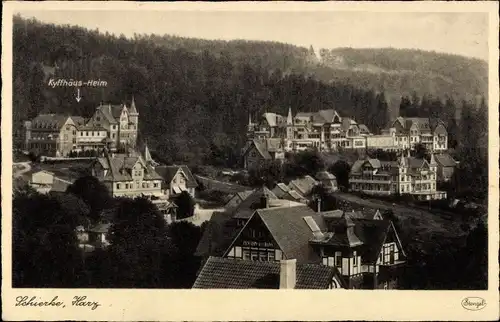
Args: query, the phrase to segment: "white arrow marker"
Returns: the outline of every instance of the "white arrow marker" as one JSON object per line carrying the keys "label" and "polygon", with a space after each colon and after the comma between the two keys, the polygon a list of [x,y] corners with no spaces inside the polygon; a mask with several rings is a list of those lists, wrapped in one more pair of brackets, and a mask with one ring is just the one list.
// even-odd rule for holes
{"label": "white arrow marker", "polygon": [[79,101],[83,98],[80,96],[80,90],[81,89],[77,88],[77,92],[76,101],[79,102],[81,102]]}

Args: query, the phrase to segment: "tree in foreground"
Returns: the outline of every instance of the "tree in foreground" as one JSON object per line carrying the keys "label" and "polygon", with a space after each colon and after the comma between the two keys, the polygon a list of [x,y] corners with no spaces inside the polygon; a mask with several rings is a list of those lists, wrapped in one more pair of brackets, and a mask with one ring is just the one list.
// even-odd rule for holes
{"label": "tree in foreground", "polygon": [[336,176],[338,185],[344,188],[344,189],[348,189],[349,185],[349,175],[351,168],[351,166],[346,162],[342,160],[340,160],[328,168],[329,172],[330,172]]}
{"label": "tree in foreground", "polygon": [[184,191],[176,198],[175,203],[177,206],[177,218],[180,219],[191,217],[194,215],[195,203],[194,199],[192,198],[190,194],[185,191]]}
{"label": "tree in foreground", "polygon": [[91,176],[86,176],[78,179],[71,185],[67,188],[67,192],[75,195],[82,199],[90,208],[90,218],[95,221],[99,219],[100,214],[102,210],[109,207],[112,203],[112,198],[110,193],[106,186],[95,177]]}
{"label": "tree in foreground", "polygon": [[13,225],[12,229],[13,235],[12,241],[13,245],[13,266],[12,270],[14,287],[74,287],[82,284],[86,280],[82,254],[78,247],[78,243],[74,229],[87,214],[85,204],[75,197],[64,194],[56,195],[45,195],[21,190],[16,193],[13,200]]}
{"label": "tree in foreground", "polygon": [[93,265],[97,271],[93,273],[95,286],[108,287],[151,288],[163,287],[165,283],[163,279],[165,272],[163,268],[164,259],[169,253],[169,242],[166,223],[156,207],[149,200],[142,198],[132,199],[121,199],[117,201],[111,226],[108,233],[110,245],[100,254],[96,254],[100,263]]}

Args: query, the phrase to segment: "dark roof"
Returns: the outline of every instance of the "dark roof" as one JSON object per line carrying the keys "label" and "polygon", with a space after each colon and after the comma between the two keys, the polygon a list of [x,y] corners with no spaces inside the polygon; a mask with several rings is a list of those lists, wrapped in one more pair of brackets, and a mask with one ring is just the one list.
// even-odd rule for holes
{"label": "dark roof", "polygon": [[232,213],[234,218],[246,219],[250,218],[256,209],[263,208],[262,199],[265,195],[268,199],[279,199],[271,190],[264,186],[263,187],[256,189],[248,196],[236,207]]}
{"label": "dark roof", "polygon": [[249,150],[251,146],[255,146],[256,149],[259,153],[264,159],[268,160],[272,159],[272,157],[269,152],[267,148],[266,143],[265,141],[261,141],[254,139],[251,144],[247,151]]}
{"label": "dark roof", "polygon": [[60,179],[56,177],[55,176],[50,190],[50,191],[57,192],[66,192],[67,188],[71,185],[71,183]]}
{"label": "dark roof", "polygon": [[233,219],[231,213],[225,212],[214,212],[209,221],[206,222],[206,227],[195,252],[195,256],[205,257],[210,256],[222,256],[229,246],[240,230]]}
{"label": "dark roof", "polygon": [[321,171],[316,174],[316,179],[321,181],[322,180],[336,180],[336,176],[327,171]]}
{"label": "dark roof", "polygon": [[[379,253],[389,231],[391,225],[389,220],[362,219],[358,218],[355,219],[351,218],[352,223],[354,224],[353,231],[356,236],[363,244],[357,247],[361,252],[363,262],[371,263],[377,260]],[[339,227],[346,224],[344,223],[342,217],[341,218],[331,216],[325,220],[328,227],[328,231],[335,231]],[[334,233],[333,238],[325,243],[340,246],[345,246],[345,234],[343,233],[338,234]]]}
{"label": "dark roof", "polygon": [[158,180],[162,179],[154,169],[149,165],[145,163],[141,156],[130,156],[123,154],[117,154],[112,157],[108,155],[104,157],[100,157],[96,159],[95,164],[99,163],[104,169],[109,170],[107,174],[103,177],[99,177],[100,180],[113,182],[118,181],[133,181],[132,173],[132,169],[134,165],[138,162],[142,165],[144,172],[144,180]]}
{"label": "dark roof", "polygon": [[[203,267],[192,288],[207,289],[279,289],[280,279],[280,262],[266,262],[210,257]],[[338,276],[337,268],[322,265],[312,264],[297,264],[296,271],[296,282],[295,289],[327,289],[334,277]]]}
{"label": "dark roof", "polygon": [[323,231],[327,229],[322,217],[307,206],[303,206],[289,207],[280,207],[257,210],[256,215],[260,216],[262,220],[287,259],[296,259],[298,263],[319,262],[319,255],[312,251],[311,247],[308,242],[313,236],[312,230],[303,218],[311,216],[318,226]]}
{"label": "dark roof", "polygon": [[60,130],[64,124],[65,124],[69,117],[69,116],[58,114],[40,114],[32,120],[32,129],[49,129]]}
{"label": "dark roof", "polygon": [[311,192],[314,187],[315,186],[319,184],[319,182],[315,180],[315,179],[308,175],[305,176],[291,181],[290,180],[289,187],[290,188],[296,190],[302,195],[307,195]]}
{"label": "dark roof", "polygon": [[433,157],[435,157],[435,161],[440,165],[444,167],[454,167],[458,164],[457,163],[449,154],[445,153],[446,154],[438,154]]}
{"label": "dark roof", "polygon": [[173,165],[171,166],[158,166],[154,169],[163,179],[167,184],[171,184],[170,183],[178,171],[181,170],[185,174],[186,178],[186,188],[194,188],[198,187],[197,181],[192,174],[189,168],[185,165]]}
{"label": "dark roof", "polygon": [[246,190],[248,191],[237,192],[236,195],[242,200],[244,200],[253,193],[253,190]]}

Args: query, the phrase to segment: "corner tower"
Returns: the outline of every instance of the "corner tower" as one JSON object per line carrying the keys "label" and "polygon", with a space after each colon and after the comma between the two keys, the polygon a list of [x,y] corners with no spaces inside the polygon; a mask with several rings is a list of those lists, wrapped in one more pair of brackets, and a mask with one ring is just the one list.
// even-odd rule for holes
{"label": "corner tower", "polygon": [[130,143],[134,146],[136,146],[137,140],[138,128],[138,124],[139,114],[136,107],[135,102],[134,96],[132,96],[132,99],[130,107],[128,111],[129,115],[129,120],[131,124],[132,128],[132,131],[130,139]]}

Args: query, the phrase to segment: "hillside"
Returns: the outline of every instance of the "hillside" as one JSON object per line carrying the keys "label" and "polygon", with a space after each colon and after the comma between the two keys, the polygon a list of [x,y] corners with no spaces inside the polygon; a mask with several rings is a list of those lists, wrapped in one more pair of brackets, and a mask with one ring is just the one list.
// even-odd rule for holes
{"label": "hillside", "polygon": [[[58,26],[15,17],[13,35],[14,62],[13,67],[13,115],[16,123],[32,118],[42,112],[89,116],[100,102],[115,104],[129,102],[133,95],[140,114],[139,123],[140,140],[148,142],[150,149],[163,159],[179,162],[203,162],[207,159],[218,159],[233,164],[238,161],[240,149],[246,141],[246,131],[249,114],[254,119],[265,111],[286,114],[290,106],[294,112],[336,108],[342,115],[354,117],[376,131],[388,122],[384,94],[342,83],[328,84],[308,76],[293,67],[301,66],[296,47],[271,43],[269,50],[278,54],[245,59],[241,58],[246,49],[232,50],[229,45],[226,50],[218,53],[200,45],[198,49],[168,48],[155,42],[153,36],[137,36],[132,40],[74,26]],[[76,102],[76,87],[54,87],[47,85],[51,78],[73,80],[101,80],[107,82],[105,87],[81,87],[82,101]],[[277,56],[289,57],[290,68],[279,68]],[[256,46],[242,41],[242,46]]]}
{"label": "hillside", "polygon": [[[245,144],[245,133],[249,114],[253,119],[265,111],[286,114],[290,106],[294,112],[334,108],[342,115],[353,117],[375,132],[386,126],[389,120],[399,113],[400,97],[410,89],[421,90],[416,95],[434,94],[436,100],[454,94],[468,93],[474,75],[480,77],[482,70],[466,58],[451,56],[463,66],[468,61],[472,67],[468,69],[453,68],[440,74],[450,81],[446,87],[434,87],[427,76],[440,71],[446,63],[431,53],[422,53],[420,61],[412,62],[412,51],[396,51],[370,58],[370,51],[343,49],[345,58],[334,60],[322,49],[323,63],[318,60],[313,49],[272,42],[246,41],[212,41],[169,36],[137,35],[131,39],[74,26],[57,26],[15,16],[13,35],[14,62],[13,67],[13,107],[14,121],[18,123],[44,112],[89,116],[100,102],[116,104],[130,101],[133,95],[140,113],[140,141],[147,141],[152,151],[164,159],[179,162],[202,162],[207,159],[224,160],[229,167],[237,161],[240,149]],[[103,87],[82,87],[81,92],[83,99],[77,103],[75,99],[76,91],[74,87],[48,87],[49,78],[59,78],[79,80],[103,80],[107,84]],[[401,76],[411,70],[420,70],[409,82]],[[460,104],[451,103],[445,106],[449,116]],[[455,98],[457,103],[463,95]]]}
{"label": "hillside", "polygon": [[322,65],[332,68],[335,72],[337,79],[348,79],[350,83],[379,90],[385,90],[387,96],[391,103],[391,108],[395,104],[399,104],[401,96],[416,93],[420,96],[425,94],[443,98],[447,96],[451,97],[457,101],[466,100],[474,100],[476,95],[486,96],[488,91],[488,66],[485,61],[461,56],[416,50],[387,48],[375,49],[364,49],[339,48],[330,50],[321,49],[320,53]]}
{"label": "hillside", "polygon": [[208,51],[215,56],[225,56],[234,61],[258,65],[267,70],[281,69],[286,73],[304,73],[324,82],[335,82],[348,83],[356,87],[384,91],[389,105],[392,119],[397,117],[399,104],[403,95],[411,95],[415,93],[419,96],[428,95],[444,98],[448,96],[457,101],[474,100],[476,95],[487,95],[488,77],[488,64],[482,60],[455,55],[417,50],[388,48],[370,49],[339,48],[333,49],[319,49],[320,58],[316,57],[313,49],[275,42],[267,42],[236,40],[232,41],[208,40],[168,36],[153,36],[149,38],[155,43],[170,49],[181,49],[197,53]]}

